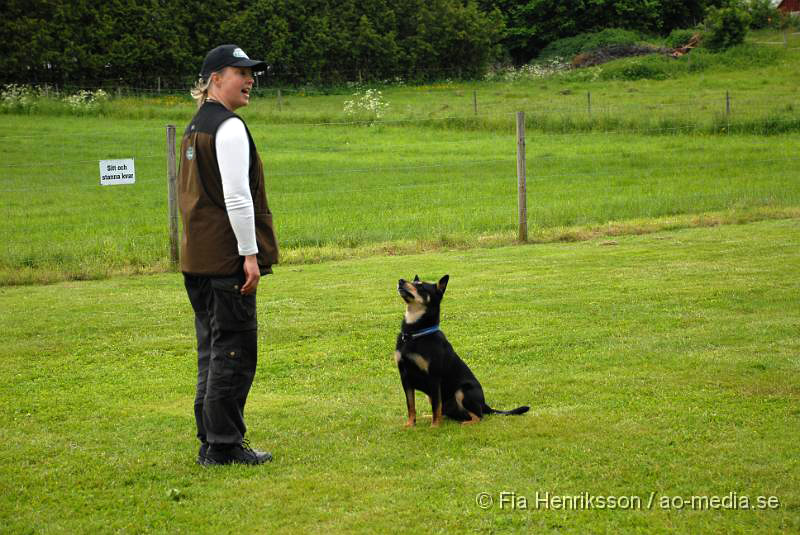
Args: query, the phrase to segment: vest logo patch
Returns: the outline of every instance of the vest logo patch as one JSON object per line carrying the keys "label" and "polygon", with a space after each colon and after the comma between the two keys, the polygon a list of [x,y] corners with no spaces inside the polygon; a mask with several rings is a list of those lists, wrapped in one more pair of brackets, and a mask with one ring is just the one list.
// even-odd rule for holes
{"label": "vest logo patch", "polygon": [[244,51],[240,48],[236,48],[233,52],[233,56],[238,58],[249,59],[249,58]]}
{"label": "vest logo patch", "polygon": [[188,147],[185,154],[186,154],[187,161],[188,160],[193,160],[194,154],[194,150],[192,146]]}

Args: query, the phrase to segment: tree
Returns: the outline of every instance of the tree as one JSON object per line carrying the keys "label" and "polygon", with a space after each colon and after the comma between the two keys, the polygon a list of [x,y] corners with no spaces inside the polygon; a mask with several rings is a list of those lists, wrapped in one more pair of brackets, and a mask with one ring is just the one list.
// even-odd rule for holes
{"label": "tree", "polygon": [[502,23],[499,13],[482,13],[474,1],[463,3],[459,0],[409,0],[397,3],[386,0],[341,0],[334,2],[319,0],[256,0],[224,25],[225,34],[236,35],[239,44],[255,57],[264,58],[272,67],[272,79],[293,83],[335,83],[347,80],[383,80],[399,76],[415,79],[426,79],[444,74],[468,76],[481,75],[487,63],[497,56]]}
{"label": "tree", "polygon": [[750,26],[756,29],[765,28],[771,25],[777,25],[781,17],[781,12],[776,8],[771,0],[750,0],[747,6],[749,13],[751,17]]}
{"label": "tree", "polygon": [[750,23],[750,15],[740,6],[733,3],[725,7],[719,8],[713,7],[709,9],[708,14],[704,23],[706,27],[705,43],[708,48],[719,50],[743,43]]}

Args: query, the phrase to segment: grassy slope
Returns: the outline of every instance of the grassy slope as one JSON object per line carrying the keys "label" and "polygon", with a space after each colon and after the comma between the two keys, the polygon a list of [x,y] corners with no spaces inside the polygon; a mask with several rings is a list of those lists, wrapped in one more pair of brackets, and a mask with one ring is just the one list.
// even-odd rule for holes
{"label": "grassy slope", "polygon": [[[544,79],[463,83],[445,80],[420,86],[383,88],[384,95],[390,104],[386,120],[417,120],[450,117],[469,117],[475,115],[474,96],[477,96],[478,117],[488,119],[522,110],[530,112],[545,111],[582,120],[587,116],[587,92],[591,92],[592,108],[596,117],[606,114],[646,124],[652,119],[668,118],[689,123],[707,120],[725,112],[725,92],[731,93],[732,113],[740,118],[786,112],[797,108],[796,89],[800,82],[800,73],[796,67],[800,54],[800,34],[790,36],[789,47],[765,45],[757,49],[744,48],[724,54],[720,60],[709,60],[707,52],[701,50],[694,62],[687,56],[677,60],[665,60],[667,80],[644,79],[631,81],[602,79],[603,73],[631,63],[643,63],[644,58],[631,58],[600,66],[596,75],[590,70],[579,70],[567,75]],[[304,120],[308,122],[335,121],[342,119],[342,104],[349,96],[347,91],[326,96],[304,90],[283,88],[280,105],[274,89],[266,90],[262,99],[255,101],[249,114],[278,122]],[[750,43],[774,42],[783,38],[773,32],[766,31],[751,34]]]}
{"label": "grassy slope", "polygon": [[[195,448],[191,410],[194,371],[190,313],[177,275],[162,275],[0,290],[0,330],[6,335],[0,377],[0,442],[4,443],[0,475],[0,524],[10,533],[142,532],[463,532],[792,533],[800,529],[798,372],[800,229],[796,219],[617,238],[612,246],[597,241],[388,257],[281,268],[260,287],[261,363],[247,411],[252,441],[277,454],[271,467],[204,470],[192,464]],[[404,403],[390,353],[402,306],[393,289],[396,279],[416,274],[428,279],[451,274],[442,328],[484,384],[489,402],[500,408],[531,403],[531,414],[514,418],[492,417],[474,428],[450,424],[434,431],[425,424],[426,409],[416,430],[403,430]],[[533,499],[536,493],[650,496],[776,495],[781,509],[770,511],[541,511],[479,510],[474,495],[505,490]],[[171,501],[166,492],[178,488],[183,499]]]}

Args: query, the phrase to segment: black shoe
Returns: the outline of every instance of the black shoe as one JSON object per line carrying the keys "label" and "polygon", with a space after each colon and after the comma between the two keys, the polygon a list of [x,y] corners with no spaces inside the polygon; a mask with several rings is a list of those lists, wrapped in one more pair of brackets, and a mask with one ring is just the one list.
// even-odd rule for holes
{"label": "black shoe", "polygon": [[257,465],[272,461],[273,457],[270,453],[254,450],[250,447],[246,439],[243,443],[231,446],[217,446],[213,445],[208,448],[205,457],[205,465],[221,465],[234,464]]}
{"label": "black shoe", "polygon": [[209,446],[209,444],[204,442],[201,445],[199,449],[198,456],[196,462],[199,465],[205,465],[206,457]]}

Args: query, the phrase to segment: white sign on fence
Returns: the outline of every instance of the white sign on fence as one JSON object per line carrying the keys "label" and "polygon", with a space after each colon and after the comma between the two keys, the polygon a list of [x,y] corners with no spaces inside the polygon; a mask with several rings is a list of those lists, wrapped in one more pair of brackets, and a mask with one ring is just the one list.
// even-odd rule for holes
{"label": "white sign on fence", "polygon": [[135,184],[135,168],[133,159],[123,159],[121,160],[103,160],[99,161],[100,177],[100,185]]}

